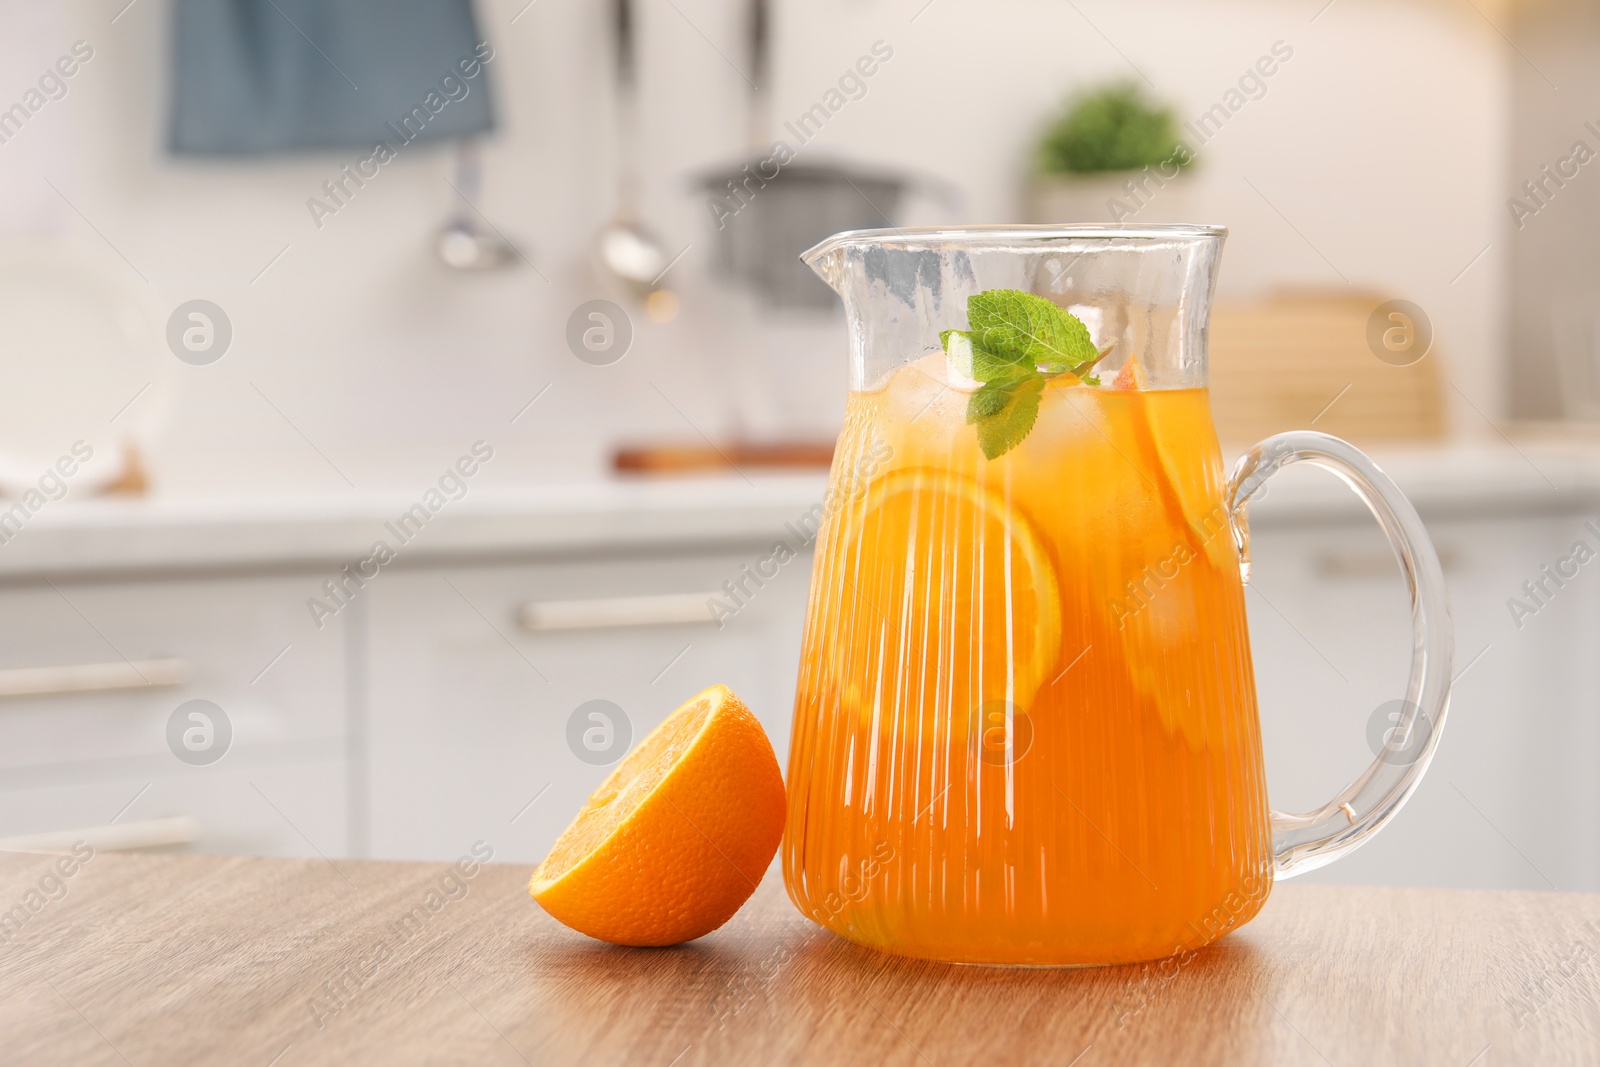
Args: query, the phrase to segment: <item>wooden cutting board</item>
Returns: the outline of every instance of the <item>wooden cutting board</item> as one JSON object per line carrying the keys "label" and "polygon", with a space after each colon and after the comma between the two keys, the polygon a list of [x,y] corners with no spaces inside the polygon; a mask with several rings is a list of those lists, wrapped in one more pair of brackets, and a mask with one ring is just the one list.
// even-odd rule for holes
{"label": "wooden cutting board", "polygon": [[1287,292],[1255,304],[1219,304],[1213,311],[1210,333],[1210,377],[1213,411],[1220,438],[1229,443],[1248,443],[1285,430],[1311,428],[1349,439],[1358,445],[1435,441],[1445,437],[1444,374],[1437,339],[1419,360],[1405,367],[1379,359],[1369,341],[1369,321],[1388,298],[1377,293]]}

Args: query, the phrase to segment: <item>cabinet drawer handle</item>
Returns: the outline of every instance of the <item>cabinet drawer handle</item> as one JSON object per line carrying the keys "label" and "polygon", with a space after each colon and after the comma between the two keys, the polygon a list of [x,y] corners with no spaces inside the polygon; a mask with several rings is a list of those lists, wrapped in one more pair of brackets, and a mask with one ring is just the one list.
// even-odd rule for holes
{"label": "cabinet drawer handle", "polygon": [[541,633],[577,630],[691,624],[709,624],[715,621],[709,602],[720,594],[713,592],[690,593],[561,601],[535,601],[524,604],[518,613],[519,624],[526,632]]}
{"label": "cabinet drawer handle", "polygon": [[181,659],[142,660],[0,670],[0,699],[104,691],[175,687],[185,683],[189,675],[189,663]]}
{"label": "cabinet drawer handle", "polygon": [[97,851],[120,851],[190,844],[201,836],[201,823],[189,815],[125,823],[40,833],[0,839],[0,852],[61,852],[71,850],[75,843],[83,841]]}

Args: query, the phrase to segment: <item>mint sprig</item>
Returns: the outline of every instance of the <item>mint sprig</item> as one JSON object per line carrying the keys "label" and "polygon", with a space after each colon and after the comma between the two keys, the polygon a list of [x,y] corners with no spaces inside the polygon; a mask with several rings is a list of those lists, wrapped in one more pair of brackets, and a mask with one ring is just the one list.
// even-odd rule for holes
{"label": "mint sprig", "polygon": [[[979,443],[987,458],[996,459],[1021,443],[1036,423],[1044,382],[1063,373],[1089,371],[1101,357],[1082,321],[1046,299],[1019,289],[990,289],[968,297],[969,331],[945,330],[940,336],[953,370],[982,384],[969,398],[966,422],[976,426]],[[1098,380],[1079,372],[1082,381],[1098,386]]]}

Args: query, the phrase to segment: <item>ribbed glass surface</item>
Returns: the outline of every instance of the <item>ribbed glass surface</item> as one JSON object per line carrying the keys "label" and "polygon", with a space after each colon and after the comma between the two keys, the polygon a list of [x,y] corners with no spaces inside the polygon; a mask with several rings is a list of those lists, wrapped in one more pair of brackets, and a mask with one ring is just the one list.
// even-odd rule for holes
{"label": "ribbed glass surface", "polygon": [[936,353],[904,363],[875,389],[851,393],[817,546],[791,746],[783,874],[794,902],[821,925],[861,943],[909,955],[956,961],[1017,964],[1098,964],[1164,957],[1209,942],[1253,916],[1271,888],[1272,855],[1239,560],[1225,516],[1221,462],[1204,389],[1096,388],[1057,378],[1046,387],[1036,424],[1019,447],[987,460],[966,417],[968,394],[946,382],[944,356]]}

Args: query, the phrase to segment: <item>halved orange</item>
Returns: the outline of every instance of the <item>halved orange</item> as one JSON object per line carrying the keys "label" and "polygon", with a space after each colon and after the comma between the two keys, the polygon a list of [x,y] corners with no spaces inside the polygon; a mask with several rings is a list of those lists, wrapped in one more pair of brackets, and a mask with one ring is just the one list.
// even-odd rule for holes
{"label": "halved orange", "polygon": [[619,945],[659,947],[699,938],[724,924],[752,894],[771,861],[781,838],[785,812],[784,786],[772,746],[755,715],[725,686],[717,685],[689,700],[642,740],[588,800],[531,878],[530,894],[552,917],[587,935]]}

